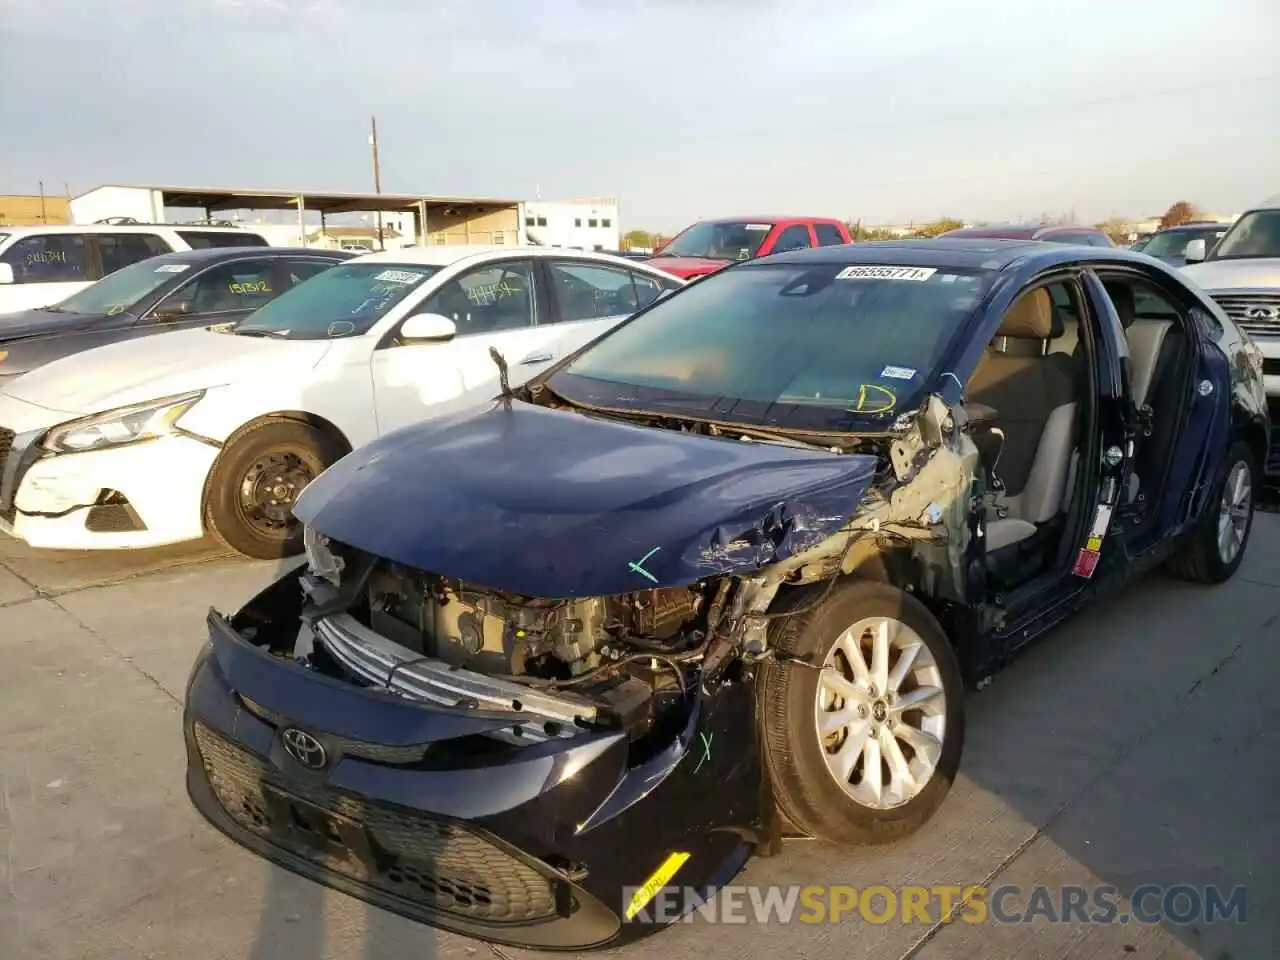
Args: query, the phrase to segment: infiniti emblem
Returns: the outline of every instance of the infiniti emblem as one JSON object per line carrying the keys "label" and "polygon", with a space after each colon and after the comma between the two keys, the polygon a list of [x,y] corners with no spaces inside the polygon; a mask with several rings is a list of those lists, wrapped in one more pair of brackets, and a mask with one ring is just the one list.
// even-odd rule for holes
{"label": "infiniti emblem", "polygon": [[304,767],[315,770],[322,769],[326,764],[328,759],[326,750],[319,740],[310,734],[298,728],[287,728],[282,735],[282,739],[285,750],[294,760]]}
{"label": "infiniti emblem", "polygon": [[1254,307],[1247,310],[1247,318],[1255,320],[1280,320],[1280,308],[1258,307]]}

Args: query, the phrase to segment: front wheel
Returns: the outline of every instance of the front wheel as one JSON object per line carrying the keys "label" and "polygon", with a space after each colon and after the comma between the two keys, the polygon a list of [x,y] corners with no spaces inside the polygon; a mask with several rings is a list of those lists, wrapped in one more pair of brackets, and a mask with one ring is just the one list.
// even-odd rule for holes
{"label": "front wheel", "polygon": [[805,663],[771,661],[763,672],[759,692],[766,746],[766,761],[780,811],[791,824],[810,836],[836,843],[875,844],[901,839],[919,829],[941,805],[958,770],[964,739],[963,681],[952,645],[935,617],[915,597],[885,583],[852,580],[838,585],[820,606],[786,619],[777,633],[778,657]]}
{"label": "front wheel", "polygon": [[332,438],[308,424],[285,420],[271,420],[252,426],[230,442],[214,465],[205,498],[205,527],[225,545],[243,556],[256,559],[278,559],[295,555],[303,551],[301,526],[292,515],[293,504],[305,487],[344,453],[340,445]]}

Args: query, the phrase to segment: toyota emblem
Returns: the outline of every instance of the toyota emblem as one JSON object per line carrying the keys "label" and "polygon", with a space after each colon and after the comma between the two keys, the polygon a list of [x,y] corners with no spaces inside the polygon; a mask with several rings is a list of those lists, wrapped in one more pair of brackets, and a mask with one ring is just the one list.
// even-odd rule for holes
{"label": "toyota emblem", "polygon": [[282,735],[282,741],[286,752],[303,767],[314,770],[322,769],[327,763],[328,759],[327,753],[323,745],[317,738],[303,730],[296,728],[287,728]]}

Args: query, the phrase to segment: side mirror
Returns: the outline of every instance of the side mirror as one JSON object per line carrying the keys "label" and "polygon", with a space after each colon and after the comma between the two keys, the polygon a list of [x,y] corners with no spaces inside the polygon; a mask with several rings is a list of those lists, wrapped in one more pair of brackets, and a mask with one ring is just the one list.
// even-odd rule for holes
{"label": "side mirror", "polygon": [[11,284],[15,283],[15,276],[12,265],[6,263],[0,263],[0,284]]}
{"label": "side mirror", "polygon": [[444,342],[453,339],[458,331],[453,320],[440,314],[430,313],[414,314],[406,319],[400,328],[400,338],[410,342]]}
{"label": "side mirror", "polygon": [[194,312],[194,303],[192,299],[182,298],[163,302],[156,307],[153,313],[154,317],[160,319],[174,319],[189,315]]}
{"label": "side mirror", "polygon": [[1207,255],[1206,241],[1203,237],[1189,242],[1184,249],[1183,256],[1187,263],[1198,263],[1204,261]]}

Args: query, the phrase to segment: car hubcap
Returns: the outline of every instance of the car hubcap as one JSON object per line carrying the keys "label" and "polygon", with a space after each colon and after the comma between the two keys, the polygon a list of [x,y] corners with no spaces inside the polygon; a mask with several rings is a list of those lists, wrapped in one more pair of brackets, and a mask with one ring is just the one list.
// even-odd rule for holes
{"label": "car hubcap", "polygon": [[1239,554],[1248,530],[1251,512],[1251,479],[1248,464],[1238,461],[1228,474],[1223,491],[1218,522],[1218,547],[1221,561],[1226,564],[1233,562]]}
{"label": "car hubcap", "polygon": [[314,471],[300,456],[291,452],[274,452],[258,459],[249,468],[242,482],[240,492],[240,507],[246,521],[258,532],[274,537],[285,536],[294,524],[291,514],[292,507],[301,491],[314,477]]}
{"label": "car hubcap", "polygon": [[859,621],[842,632],[828,654],[819,679],[815,710],[817,732],[830,774],[850,797],[863,806],[882,809],[900,806],[919,794],[931,780],[939,759],[946,730],[946,704],[941,672],[929,648],[909,626],[893,618],[879,617]]}

